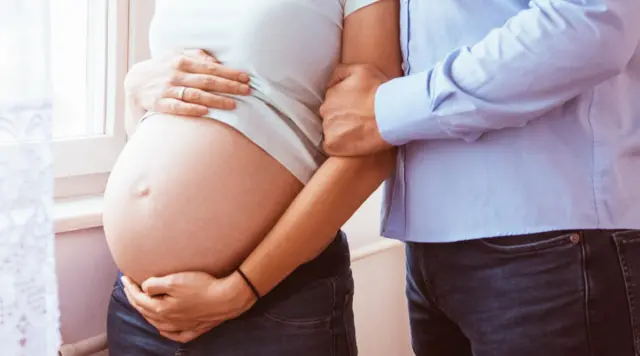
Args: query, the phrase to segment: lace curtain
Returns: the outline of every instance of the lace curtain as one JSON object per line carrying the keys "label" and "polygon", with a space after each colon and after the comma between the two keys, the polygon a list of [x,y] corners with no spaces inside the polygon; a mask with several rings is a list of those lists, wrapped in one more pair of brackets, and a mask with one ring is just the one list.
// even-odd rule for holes
{"label": "lace curtain", "polygon": [[54,257],[54,243],[52,221],[52,183],[50,142],[51,120],[48,5],[48,0],[1,0],[0,5],[0,355],[5,356],[56,356],[60,340],[58,325],[59,319]]}

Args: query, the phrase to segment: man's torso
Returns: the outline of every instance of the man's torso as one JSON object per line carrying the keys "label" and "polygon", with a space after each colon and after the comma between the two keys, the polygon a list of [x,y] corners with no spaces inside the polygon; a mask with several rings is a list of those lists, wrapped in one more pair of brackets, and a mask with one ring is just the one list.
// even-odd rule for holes
{"label": "man's torso", "polygon": [[[594,87],[588,87],[578,96],[523,127],[498,130],[486,133],[475,143],[467,143],[461,140],[415,141],[401,149],[399,169],[394,179],[387,183],[382,233],[386,236],[419,242],[452,241],[493,236],[512,235],[554,230],[599,228],[604,229],[640,228],[640,99],[640,71],[640,49],[621,74]],[[402,43],[406,72],[410,74],[428,70],[454,50],[477,43],[493,29],[503,26],[509,19],[528,7],[529,2],[520,0],[480,2],[467,1],[441,2],[418,0],[403,0],[401,9]],[[535,79],[522,72],[522,86]]]}

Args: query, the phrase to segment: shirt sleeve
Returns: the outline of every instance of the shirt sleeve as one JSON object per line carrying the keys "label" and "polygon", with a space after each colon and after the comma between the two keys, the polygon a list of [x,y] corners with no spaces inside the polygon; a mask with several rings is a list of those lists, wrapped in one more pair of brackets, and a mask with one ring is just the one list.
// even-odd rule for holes
{"label": "shirt sleeve", "polygon": [[379,1],[381,0],[340,0],[343,4],[344,8],[344,16],[345,18],[354,12],[360,9],[370,5]]}
{"label": "shirt sleeve", "polygon": [[640,42],[640,0],[532,0],[529,9],[521,11],[502,27],[492,31],[480,42],[470,47],[457,49],[428,71],[393,80],[381,86],[376,94],[375,107],[377,123],[382,137],[391,144],[401,145],[414,140],[457,139],[473,142],[488,131],[512,127],[521,127],[600,83],[621,73],[630,62]]}

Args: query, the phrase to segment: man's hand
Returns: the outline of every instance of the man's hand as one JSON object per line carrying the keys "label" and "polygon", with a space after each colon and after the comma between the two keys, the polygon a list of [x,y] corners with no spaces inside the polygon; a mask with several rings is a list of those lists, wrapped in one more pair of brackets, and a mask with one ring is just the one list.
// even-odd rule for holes
{"label": "man's hand", "polygon": [[331,156],[356,156],[367,155],[386,150],[393,147],[382,138],[377,126],[374,105],[376,92],[381,85],[389,80],[383,73],[372,67],[365,65],[341,65],[334,72],[330,81],[324,104],[320,107],[320,113],[323,119],[324,139],[324,150]]}
{"label": "man's hand", "polygon": [[178,115],[199,117],[207,114],[209,108],[231,110],[235,108],[235,101],[221,94],[250,95],[249,79],[248,75],[221,65],[214,57],[202,50],[188,50],[183,52],[170,54],[163,57],[150,59],[137,64],[128,73],[125,82],[125,90],[132,103],[149,111]]}
{"label": "man's hand", "polygon": [[123,277],[124,291],[131,305],[165,337],[175,341],[185,343],[191,341],[226,321],[237,317],[251,308],[256,300],[250,288],[237,272],[223,279],[217,279],[208,274],[200,272],[185,272],[158,278],[152,277],[139,286],[127,277]]}

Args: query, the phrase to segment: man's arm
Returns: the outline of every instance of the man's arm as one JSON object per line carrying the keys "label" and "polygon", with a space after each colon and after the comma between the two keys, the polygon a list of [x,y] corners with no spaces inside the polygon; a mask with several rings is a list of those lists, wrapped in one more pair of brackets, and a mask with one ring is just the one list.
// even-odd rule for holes
{"label": "man's arm", "polygon": [[472,142],[488,131],[511,127],[519,127],[574,98],[582,92],[618,74],[627,66],[640,42],[640,0],[532,0],[529,8],[510,19],[504,26],[489,33],[483,40],[471,47],[458,49],[430,70],[386,83],[378,89],[375,102],[376,121],[382,137],[391,144],[401,145],[413,140],[448,139],[462,139]]}

